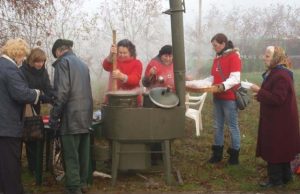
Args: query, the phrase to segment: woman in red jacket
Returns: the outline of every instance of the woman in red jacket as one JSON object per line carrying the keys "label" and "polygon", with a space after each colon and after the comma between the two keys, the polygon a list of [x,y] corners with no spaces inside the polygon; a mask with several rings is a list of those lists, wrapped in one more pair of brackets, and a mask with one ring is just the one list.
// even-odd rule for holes
{"label": "woman in red jacket", "polygon": [[[229,155],[228,163],[231,165],[239,164],[240,138],[240,130],[238,124],[238,113],[235,95],[233,91],[240,83],[241,61],[239,55],[232,42],[227,39],[226,34],[218,33],[211,39],[211,43],[216,53],[213,63],[210,76],[202,80],[197,81],[204,83],[209,83],[213,88],[214,122],[215,133],[214,136],[214,142],[212,146],[212,150],[213,152],[211,158],[209,159],[209,163],[219,163],[223,158],[224,136],[224,125],[226,121],[229,128],[231,137],[231,144],[227,151]],[[192,87],[197,87],[196,81],[187,82],[187,87],[190,82]]]}
{"label": "woman in red jacket", "polygon": [[160,50],[158,55],[150,61],[150,62],[147,66],[144,77],[142,81],[143,85],[149,89],[156,87],[168,87],[172,90],[174,91],[175,89],[174,82],[173,61],[172,46],[170,45],[164,45]]}
{"label": "woman in red jacket", "polygon": [[261,157],[267,162],[267,169],[269,180],[265,182],[260,183],[260,186],[265,187],[270,187],[279,186],[288,183],[292,178],[290,163],[300,151],[300,143],[299,128],[298,111],[294,87],[293,74],[289,69],[291,65],[283,49],[279,47],[270,46],[265,50],[264,61],[268,70],[263,75],[263,81],[261,87],[254,85],[250,88],[256,94],[256,98],[260,105],[260,111],[258,135],[257,143],[256,156]]}
{"label": "woman in red jacket", "polygon": [[[117,45],[112,45],[110,51],[110,53],[103,63],[103,68],[107,71],[111,72],[110,75],[109,86],[108,90],[110,91],[112,89],[111,82],[112,78],[117,80],[117,89],[120,90],[129,90],[136,89],[140,87],[139,83],[141,78],[142,70],[142,64],[140,60],[136,59],[136,51],[135,46],[132,42],[127,39],[122,39],[124,40],[119,41]],[[113,54],[117,54],[117,68],[114,72],[112,69],[112,60]]]}

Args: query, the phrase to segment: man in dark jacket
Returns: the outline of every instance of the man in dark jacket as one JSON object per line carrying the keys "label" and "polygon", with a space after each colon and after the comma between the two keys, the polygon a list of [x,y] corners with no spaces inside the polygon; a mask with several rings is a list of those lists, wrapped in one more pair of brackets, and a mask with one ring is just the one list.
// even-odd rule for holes
{"label": "man in dark jacket", "polygon": [[28,51],[27,43],[21,39],[10,39],[2,48],[2,55],[0,58],[0,193],[11,194],[24,194],[21,182],[21,141],[23,125],[22,121],[24,104],[37,102],[40,92],[39,90],[29,89],[27,84],[23,75],[17,66],[20,65],[25,56]]}
{"label": "man in dark jacket", "polygon": [[89,129],[92,123],[92,116],[93,104],[90,80],[89,70],[86,64],[79,59],[72,51],[73,41],[62,39],[58,39],[54,44],[52,50],[53,56],[58,59],[54,62],[53,67],[55,68],[54,81],[54,103],[50,115],[50,126],[55,129],[58,129],[61,136],[66,175],[66,193],[73,194],[80,194],[86,191],[88,172],[90,145],[90,138]]}

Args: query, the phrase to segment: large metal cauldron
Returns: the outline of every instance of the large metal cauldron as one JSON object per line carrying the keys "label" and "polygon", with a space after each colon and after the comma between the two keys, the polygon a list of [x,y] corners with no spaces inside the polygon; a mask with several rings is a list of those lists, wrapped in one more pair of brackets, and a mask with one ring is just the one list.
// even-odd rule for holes
{"label": "large metal cauldron", "polygon": [[110,91],[112,92],[108,92],[106,95],[108,99],[108,105],[114,107],[136,107],[138,106],[137,99],[138,93],[135,91]]}
{"label": "large metal cauldron", "polygon": [[141,108],[143,107],[135,108],[124,108],[108,106],[103,107],[103,122],[104,136],[109,139],[116,140],[138,140],[142,141],[161,140],[168,140],[178,138],[184,136],[184,126],[185,112],[184,107],[175,107],[171,109],[155,108]]}

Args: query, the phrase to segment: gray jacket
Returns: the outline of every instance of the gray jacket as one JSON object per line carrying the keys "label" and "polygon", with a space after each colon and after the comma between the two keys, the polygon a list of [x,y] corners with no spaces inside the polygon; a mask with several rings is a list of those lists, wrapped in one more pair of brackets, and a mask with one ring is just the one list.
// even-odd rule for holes
{"label": "gray jacket", "polygon": [[29,88],[22,73],[13,62],[6,58],[0,56],[0,137],[21,137],[22,135],[23,124],[22,121],[24,104],[29,103],[34,103],[37,96],[36,90]]}
{"label": "gray jacket", "polygon": [[86,64],[79,59],[72,51],[67,51],[64,55],[57,59],[53,65],[55,69],[54,80],[54,102],[50,117],[55,120],[61,119],[60,135],[73,134],[88,133],[92,123],[93,102],[91,89],[90,80],[89,70]]}

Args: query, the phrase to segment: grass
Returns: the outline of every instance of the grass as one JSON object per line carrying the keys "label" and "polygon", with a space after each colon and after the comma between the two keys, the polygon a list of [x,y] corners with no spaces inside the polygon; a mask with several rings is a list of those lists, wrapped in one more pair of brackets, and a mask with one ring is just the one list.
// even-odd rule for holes
{"label": "grass", "polygon": [[[213,121],[212,108],[212,96],[208,95],[203,108],[202,116],[204,129],[201,133],[201,137],[195,137],[195,128],[194,123],[190,120],[186,119],[185,132],[185,137],[172,141],[172,167],[179,170],[182,176],[184,183],[183,185],[167,186],[164,182],[164,177],[163,170],[145,172],[141,172],[144,176],[157,182],[159,186],[153,187],[149,187],[143,179],[133,174],[119,174],[116,187],[111,187],[110,179],[95,179],[92,188],[95,191],[110,191],[119,193],[121,191],[201,191],[205,192],[216,191],[265,192],[256,184],[266,177],[266,163],[259,158],[255,157],[259,110],[259,105],[255,100],[251,100],[251,103],[247,109],[239,112],[239,121],[241,133],[240,165],[236,166],[231,166],[227,165],[228,154],[224,154],[224,159],[221,163],[214,165],[206,163],[211,154],[211,147],[213,140],[212,119]],[[64,184],[55,182],[50,174],[46,174],[44,185],[40,187],[34,187],[34,179],[24,169],[23,178],[25,187],[33,189],[37,193],[62,190]],[[279,193],[294,192],[298,192],[300,187],[300,180],[299,176],[295,176],[293,182],[284,188],[279,190]],[[244,73],[242,78],[260,85],[261,81],[261,73],[254,73],[248,74]],[[298,107],[300,100],[300,70],[296,70],[294,75],[298,101]],[[227,127],[225,133],[225,149],[227,149],[230,143],[230,138]]]}

